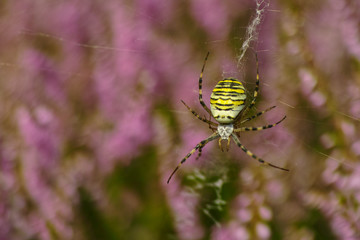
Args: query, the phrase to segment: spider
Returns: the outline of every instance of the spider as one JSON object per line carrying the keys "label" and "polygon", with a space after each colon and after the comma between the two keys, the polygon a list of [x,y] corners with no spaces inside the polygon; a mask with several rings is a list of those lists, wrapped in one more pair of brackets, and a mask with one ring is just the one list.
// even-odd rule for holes
{"label": "spider", "polygon": [[[184,162],[197,150],[199,151],[197,159],[201,156],[202,148],[211,141],[219,139],[219,147],[223,152],[222,140],[227,140],[226,151],[229,150],[230,140],[230,136],[239,147],[248,155],[264,165],[270,166],[281,170],[288,171],[289,170],[272,164],[258,157],[246,148],[239,140],[239,133],[243,131],[258,131],[274,127],[283,121],[287,117],[285,116],[276,123],[260,127],[239,127],[244,123],[249,121],[275,108],[275,106],[273,106],[241,121],[241,119],[255,104],[259,90],[259,67],[257,55],[255,52],[257,76],[256,77],[256,86],[253,95],[253,100],[246,108],[245,103],[246,98],[245,89],[242,83],[237,79],[230,77],[219,81],[212,92],[210,100],[210,110],[202,99],[202,82],[204,69],[209,55],[209,51],[205,58],[199,80],[199,101],[202,106],[210,116],[210,120],[202,117],[193,110],[183,101],[181,101],[190,112],[198,119],[208,124],[210,129],[213,131],[213,134],[196,145],[180,162],[171,174],[167,181],[168,184],[172,177]],[[217,123],[211,121],[211,115],[217,122]]]}

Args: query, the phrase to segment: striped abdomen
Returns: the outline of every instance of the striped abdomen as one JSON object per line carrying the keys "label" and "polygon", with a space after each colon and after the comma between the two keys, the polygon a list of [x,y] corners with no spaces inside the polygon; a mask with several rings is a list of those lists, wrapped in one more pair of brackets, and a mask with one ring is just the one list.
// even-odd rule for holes
{"label": "striped abdomen", "polygon": [[237,116],[244,107],[246,98],[245,89],[241,82],[234,78],[227,78],[218,82],[213,91],[211,95],[210,104],[212,114],[215,119],[220,123],[228,124],[226,123],[232,123]]}

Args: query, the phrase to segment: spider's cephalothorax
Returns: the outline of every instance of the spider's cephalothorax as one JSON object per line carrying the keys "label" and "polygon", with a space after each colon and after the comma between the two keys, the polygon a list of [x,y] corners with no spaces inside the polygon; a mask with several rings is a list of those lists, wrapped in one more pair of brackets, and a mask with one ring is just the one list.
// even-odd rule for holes
{"label": "spider's cephalothorax", "polygon": [[199,150],[198,159],[201,155],[202,148],[209,142],[216,139],[219,139],[219,145],[222,150],[221,140],[227,140],[227,149],[228,151],[231,137],[238,146],[247,154],[262,164],[286,171],[290,171],[288,169],[282,168],[267,162],[254,154],[242,145],[237,134],[242,131],[258,131],[274,127],[285,119],[286,116],[276,123],[260,127],[240,127],[240,125],[257,117],[274,108],[276,106],[273,106],[263,111],[242,120],[241,119],[249,109],[251,109],[255,104],[259,89],[259,82],[258,61],[257,56],[255,53],[257,70],[256,80],[256,86],[254,91],[253,98],[249,105],[245,106],[246,95],[244,86],[241,82],[234,78],[226,78],[218,82],[211,95],[210,102],[210,106],[211,110],[207,107],[202,98],[202,79],[205,66],[209,53],[208,53],[205,59],[199,79],[199,99],[200,103],[207,113],[214,117],[217,123],[202,117],[193,110],[182,101],[183,104],[193,113],[195,117],[204,122],[207,123],[214,132],[213,134],[195,146],[181,161],[171,174],[167,182],[168,183],[174,174],[183,163],[197,150]]}

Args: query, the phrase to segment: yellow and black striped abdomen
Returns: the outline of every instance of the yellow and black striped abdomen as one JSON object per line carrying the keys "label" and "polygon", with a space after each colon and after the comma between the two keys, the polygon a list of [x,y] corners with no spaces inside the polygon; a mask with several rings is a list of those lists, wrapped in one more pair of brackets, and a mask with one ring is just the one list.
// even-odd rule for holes
{"label": "yellow and black striped abdomen", "polygon": [[227,123],[232,123],[237,116],[244,107],[246,98],[245,89],[241,82],[234,78],[227,78],[218,82],[213,91],[211,95],[210,104],[212,114],[215,119],[220,123],[229,124]]}

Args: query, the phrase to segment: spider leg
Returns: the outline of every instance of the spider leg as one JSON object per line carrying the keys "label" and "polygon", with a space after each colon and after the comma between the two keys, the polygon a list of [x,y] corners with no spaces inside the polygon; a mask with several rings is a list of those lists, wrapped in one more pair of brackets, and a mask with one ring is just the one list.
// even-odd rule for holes
{"label": "spider leg", "polygon": [[[211,125],[209,122],[209,127],[214,133],[214,129],[217,129],[212,126]],[[209,120],[212,124],[214,122],[211,122],[211,116],[213,115],[209,114]],[[216,125],[218,125],[217,123]]]}
{"label": "spider leg", "polygon": [[282,168],[272,164],[258,157],[242,145],[240,141],[234,133],[232,133],[232,136],[234,141],[245,153],[259,162],[264,165],[271,166],[271,167],[279,169],[285,171],[289,171],[288,169]]}
{"label": "spider leg", "polygon": [[282,122],[286,117],[285,115],[281,120],[274,124],[272,124],[260,127],[243,127],[235,129],[234,128],[234,132],[249,131],[258,131],[274,127],[275,126]]}
{"label": "spider leg", "polygon": [[202,150],[205,145],[205,144],[201,146],[200,146],[198,150],[198,156],[196,158],[197,161],[201,156],[202,154]]}
{"label": "spider leg", "polygon": [[[228,138],[227,140],[226,149],[225,147],[226,152],[228,152],[230,148],[230,138]],[[220,150],[223,152],[224,152],[224,150],[222,146],[222,139],[220,138],[218,142]]]}
{"label": "spider leg", "polygon": [[[200,147],[199,146],[198,152],[198,156],[196,158],[197,161],[201,156],[202,154],[202,149],[204,146],[204,145]],[[210,126],[210,129],[214,132],[216,132],[216,128]]]}
{"label": "spider leg", "polygon": [[202,152],[202,148],[201,146],[198,150],[198,156],[196,158],[197,161],[201,156]]}
{"label": "spider leg", "polygon": [[[202,154],[202,149],[204,146],[204,145],[200,147],[199,146],[198,152],[198,156],[196,158],[197,161],[201,156]],[[209,128],[215,133],[217,128],[213,127],[209,124]]]}
{"label": "spider leg", "polygon": [[172,177],[175,173],[180,167],[195,151],[200,148],[203,148],[207,143],[220,137],[221,136],[217,133],[215,133],[211,135],[211,136],[197,144],[196,147],[191,150],[181,161],[171,174],[167,181],[167,185],[169,183]]}
{"label": "spider leg", "polygon": [[230,136],[227,141],[226,151],[228,152],[230,148]]}
{"label": "spider leg", "polygon": [[221,137],[218,141],[218,144],[221,151],[224,152],[222,147],[222,143],[221,145],[222,141]]}
{"label": "spider leg", "polygon": [[242,123],[239,124],[242,124],[248,121],[250,121],[257,117],[258,117],[267,112],[275,108],[277,106],[273,106],[263,111],[259,112],[256,114],[252,116],[247,118],[240,122]]}
{"label": "spider leg", "polygon": [[[197,161],[201,156],[202,148],[205,146],[201,146],[199,149],[199,153],[197,157],[196,158]],[[215,133],[217,128],[212,126],[209,124],[209,127],[211,130],[212,131]],[[210,118],[211,120],[211,115]],[[212,121],[211,123],[213,123]]]}
{"label": "spider leg", "polygon": [[193,110],[182,100],[181,101],[192,114],[198,119],[206,123],[214,125],[218,125],[217,124],[208,120],[207,119],[200,116]]}
{"label": "spider leg", "polygon": [[210,53],[208,52],[205,58],[203,66],[201,72],[199,80],[199,99],[200,103],[205,110],[210,114],[211,114],[211,111],[210,110],[206,105],[203,100],[202,95],[202,81],[204,69],[209,55]]}
{"label": "spider leg", "polygon": [[215,127],[210,127],[212,126],[208,127],[214,132],[216,132],[217,128]]}
{"label": "spider leg", "polygon": [[[259,74],[259,67],[257,54],[255,51],[256,65],[256,73],[257,71],[256,78],[256,84],[253,95],[253,98],[250,104],[244,109],[242,114],[239,114],[239,119],[242,115],[243,116],[255,105],[259,91],[259,81],[260,83]],[[238,120],[237,118],[236,120]]]}

